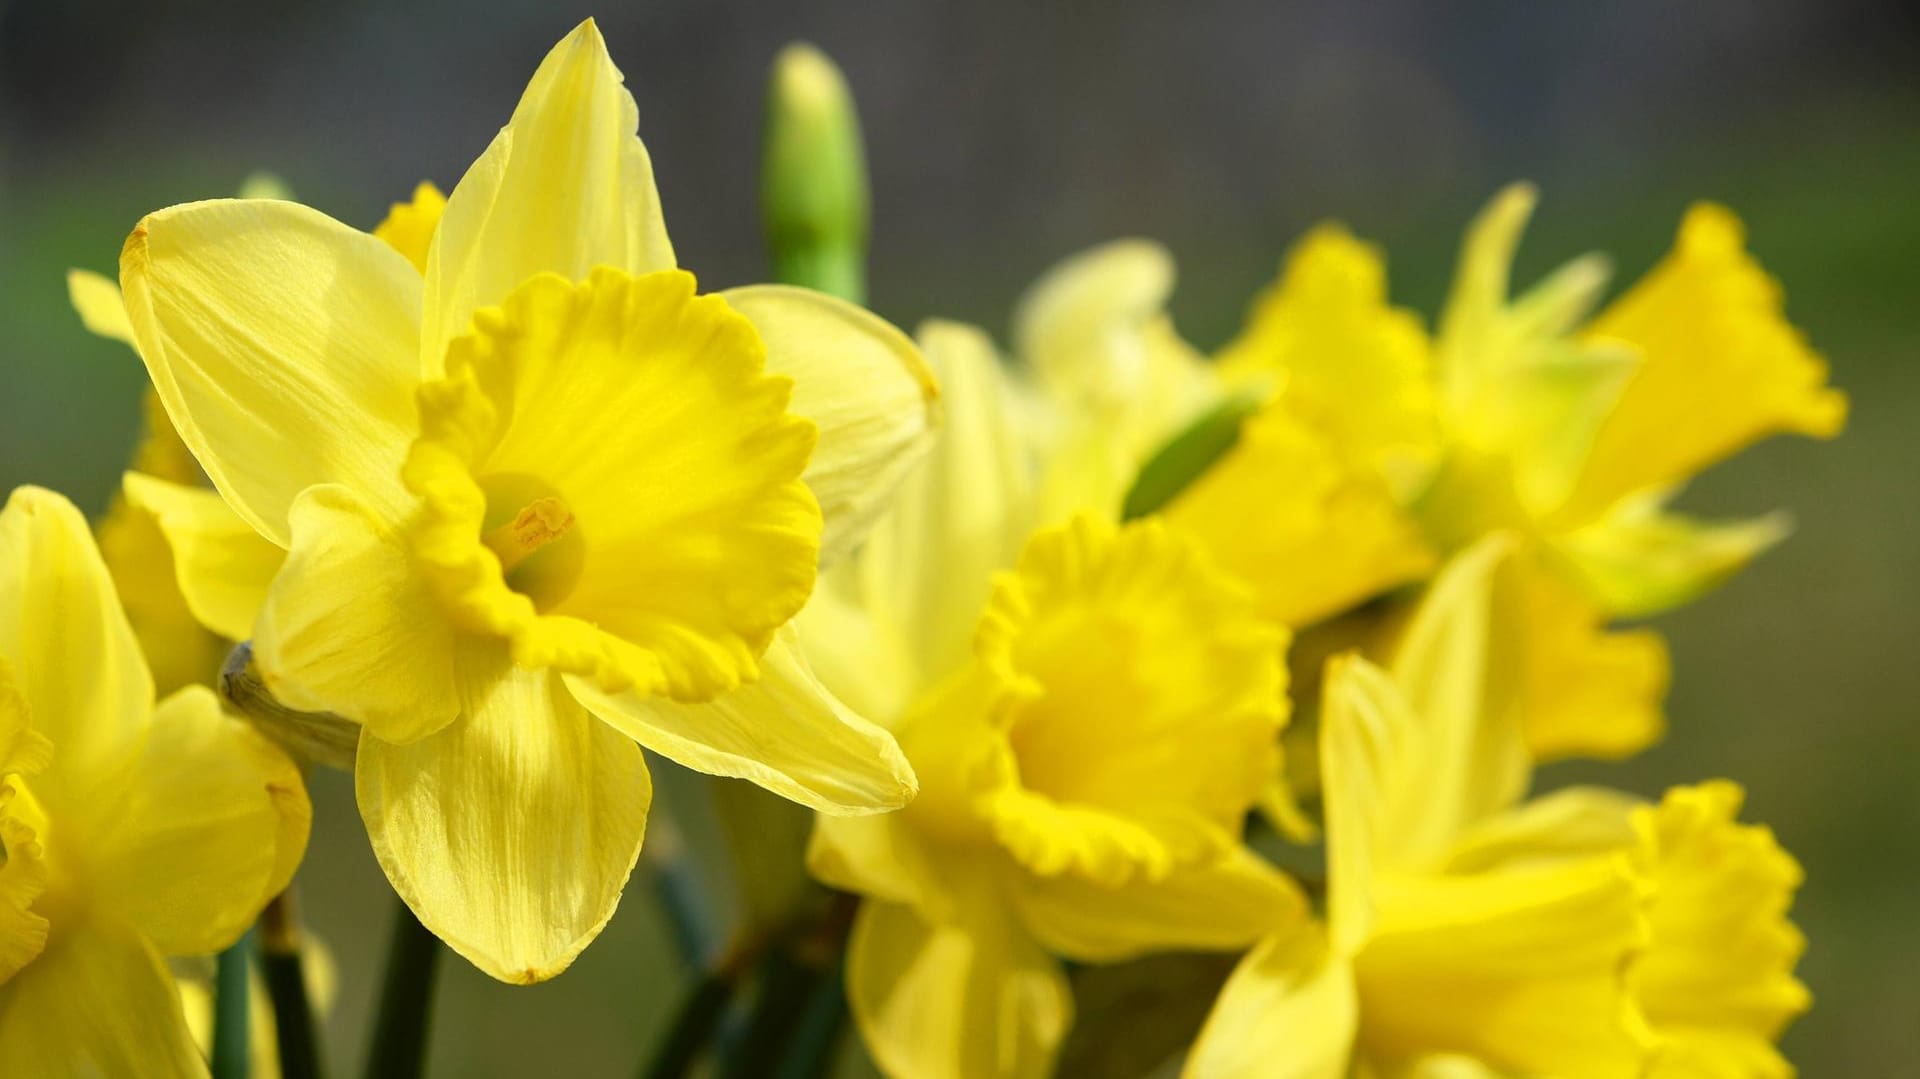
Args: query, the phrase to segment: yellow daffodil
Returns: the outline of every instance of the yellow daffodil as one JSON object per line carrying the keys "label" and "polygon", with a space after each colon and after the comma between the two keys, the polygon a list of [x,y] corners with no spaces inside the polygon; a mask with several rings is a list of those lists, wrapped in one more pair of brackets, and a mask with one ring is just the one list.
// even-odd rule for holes
{"label": "yellow daffodil", "polygon": [[1516,676],[1516,624],[1501,613],[1512,544],[1496,538],[1468,550],[1439,578],[1388,671],[1354,655],[1338,659],[1328,677],[1322,724],[1329,872],[1326,924],[1272,937],[1250,953],[1230,978],[1187,1063],[1188,1079],[1340,1079],[1351,1074],[1390,1076],[1785,1077],[1793,1073],[1771,1044],[1808,997],[1791,972],[1802,941],[1785,917],[1800,871],[1765,829],[1736,823],[1740,790],[1725,781],[1674,789],[1656,806],[1605,790],[1576,788],[1521,804],[1529,767],[1518,714],[1527,697]]}
{"label": "yellow daffodil", "polygon": [[85,522],[73,505],[51,492],[22,487],[0,512],[0,1074],[15,1076],[121,1075],[204,1076],[164,957],[205,954],[233,943],[268,900],[285,888],[304,851],[311,814],[297,768],[259,733],[222,713],[210,689],[190,685],[155,704],[152,678]]}
{"label": "yellow daffodil", "polygon": [[897,1079],[1045,1076],[1071,1019],[1071,998],[1056,956],[1101,963],[1168,948],[1235,949],[1301,915],[1304,903],[1289,881],[1239,844],[1243,815],[1272,778],[1283,708],[1283,633],[1257,616],[1243,586],[1212,567],[1194,543],[1151,519],[1121,529],[1088,515],[1035,534],[1012,572],[998,577],[979,623],[973,659],[918,699],[895,728],[924,785],[919,799],[897,814],[818,820],[809,865],[824,882],[866,895],[852,931],[847,974],[849,998],[863,1035],[883,1071]]}
{"label": "yellow daffodil", "polygon": [[1673,253],[1627,293],[1589,319],[1608,277],[1599,258],[1577,259],[1516,298],[1509,295],[1510,264],[1535,196],[1518,185],[1503,192],[1470,228],[1451,296],[1431,342],[1412,315],[1387,305],[1381,254],[1332,225],[1312,231],[1289,258],[1281,280],[1257,301],[1247,329],[1219,358],[1222,381],[1271,395],[1234,448],[1165,510],[1206,540],[1223,562],[1257,584],[1270,613],[1298,627],[1431,572],[1438,559],[1495,532],[1517,532],[1530,545],[1521,562],[1538,628],[1530,635],[1538,698],[1528,710],[1528,735],[1538,756],[1626,755],[1660,733],[1668,664],[1662,641],[1649,631],[1608,632],[1613,619],[1654,614],[1700,595],[1785,534],[1778,517],[1727,524],[1698,522],[1663,508],[1687,478],[1759,438],[1782,430],[1829,438],[1844,423],[1845,399],[1825,385],[1825,365],[1783,317],[1780,290],[1744,250],[1740,225],[1724,208],[1702,205],[1688,212]]}
{"label": "yellow daffodil", "polygon": [[912,797],[915,778],[891,737],[827,696],[806,666],[787,623],[806,601],[819,563],[853,546],[923,447],[934,416],[934,386],[911,342],[865,311],[804,290],[761,286],[704,297],[674,264],[633,102],[591,21],[548,54],[507,125],[447,198],[421,270],[393,246],[291,202],[189,203],[150,215],[128,239],[120,276],[137,345],[173,421],[218,490],[251,528],[288,554],[253,628],[254,659],[277,698],[295,709],[331,711],[363,724],[356,765],[357,799],[382,868],[425,925],[485,971],[506,981],[536,981],[562,971],[608,920],[637,855],[651,792],[638,742],[700,771],[743,777],[826,812],[894,809]]}

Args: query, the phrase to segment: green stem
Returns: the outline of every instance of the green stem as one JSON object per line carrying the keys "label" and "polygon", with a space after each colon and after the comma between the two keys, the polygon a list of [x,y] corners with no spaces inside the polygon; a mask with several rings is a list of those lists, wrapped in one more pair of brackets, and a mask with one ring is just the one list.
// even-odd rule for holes
{"label": "green stem", "polygon": [[773,948],[763,958],[758,976],[759,986],[754,1006],[737,1050],[724,1071],[725,1079],[765,1079],[776,1074],[807,1014],[807,1006],[824,978],[831,978],[834,971],[804,962],[786,948]]}
{"label": "green stem", "polygon": [[848,1005],[844,989],[844,954],[840,963],[824,980],[817,983],[812,999],[808,1004],[792,1043],[773,1079],[822,1079],[831,1067],[848,1015]]}
{"label": "green stem", "polygon": [[418,1079],[424,1072],[431,1006],[441,945],[418,921],[403,901],[397,901],[394,925],[376,1022],[364,1075],[369,1079]]}
{"label": "green stem", "polygon": [[250,1066],[250,955],[255,935],[251,931],[218,955],[216,969],[212,1046],[210,1069],[213,1079],[248,1079]]}
{"label": "green stem", "polygon": [[705,975],[682,1005],[675,1017],[666,1042],[639,1074],[644,1079],[680,1079],[691,1074],[727,1013],[739,985],[739,972],[730,964],[723,964]]}
{"label": "green stem", "polygon": [[259,923],[261,968],[274,1014],[281,1079],[323,1079],[324,1074],[306,978],[291,889],[272,900],[263,911]]}

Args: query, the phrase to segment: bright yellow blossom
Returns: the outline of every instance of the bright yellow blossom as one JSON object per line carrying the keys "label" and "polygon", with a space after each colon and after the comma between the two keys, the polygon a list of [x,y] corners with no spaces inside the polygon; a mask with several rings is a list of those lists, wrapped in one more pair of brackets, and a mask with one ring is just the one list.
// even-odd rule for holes
{"label": "bright yellow blossom", "polygon": [[979,625],[974,658],[914,704],[895,728],[923,783],[920,798],[899,813],[865,818],[819,818],[808,860],[821,880],[868,896],[855,920],[848,961],[848,995],[864,1039],[883,1071],[897,1079],[1046,1076],[1071,1020],[1071,997],[1056,955],[1091,962],[1112,961],[1159,949],[1235,949],[1301,916],[1305,904],[1287,879],[1239,844],[1244,814],[1273,778],[1284,699],[1283,632],[1256,616],[1243,586],[1210,566],[1197,546],[1152,518],[1125,528],[1085,515],[1032,537],[1013,572],[998,577]]}
{"label": "bright yellow blossom", "polygon": [[311,811],[297,768],[246,724],[225,716],[208,688],[190,686],[154,704],[153,681],[84,520],[72,505],[51,492],[22,487],[0,512],[0,1035],[0,1074],[24,1076],[115,1075],[204,1076],[164,957],[204,954],[228,946],[244,932],[267,901],[286,887],[305,848]]}
{"label": "bright yellow blossom", "polygon": [[1844,423],[1845,398],[1825,386],[1826,366],[1782,316],[1780,289],[1745,252],[1739,223],[1724,208],[1702,205],[1688,212],[1673,253],[1621,298],[1589,318],[1608,279],[1604,262],[1591,256],[1573,261],[1519,296],[1509,296],[1510,263],[1535,197],[1520,185],[1497,197],[1469,230],[1451,296],[1431,342],[1410,314],[1386,305],[1384,262],[1379,253],[1332,225],[1313,231],[1290,256],[1280,282],[1257,301],[1246,332],[1222,353],[1218,372],[1228,386],[1251,386],[1273,395],[1236,446],[1165,511],[1204,538],[1224,562],[1257,584],[1269,612],[1298,627],[1431,572],[1439,559],[1496,532],[1516,532],[1529,542],[1519,562],[1538,626],[1529,636],[1537,697],[1527,712],[1529,738],[1538,756],[1630,754],[1659,735],[1667,676],[1665,645],[1650,631],[1609,632],[1611,620],[1655,614],[1700,595],[1785,534],[1778,517],[1726,524],[1697,522],[1664,509],[1685,479],[1759,438],[1782,430],[1829,438]]}
{"label": "bright yellow blossom", "polygon": [[1800,871],[1765,829],[1736,823],[1740,790],[1726,781],[1674,789],[1656,806],[1605,790],[1574,788],[1522,804],[1529,766],[1519,716],[1527,696],[1517,677],[1517,623],[1502,613],[1512,544],[1495,539],[1468,550],[1439,578],[1388,671],[1354,655],[1334,661],[1320,720],[1329,863],[1327,923],[1268,939],[1231,976],[1187,1063],[1187,1079],[1340,1079],[1351,1074],[1390,1076],[1732,1077],[1785,1078],[1793,1073],[1771,1044],[1809,998],[1791,972],[1802,941],[1785,917]]}
{"label": "bright yellow blossom", "polygon": [[292,708],[333,711],[363,725],[356,766],[357,798],[382,868],[424,924],[481,968],[504,981],[536,981],[562,971],[608,920],[637,855],[651,791],[638,742],[698,770],[746,778],[822,811],[860,813],[897,807],[912,796],[915,778],[891,737],[827,696],[802,660],[788,622],[809,597],[817,565],[852,548],[924,445],[934,414],[934,386],[911,342],[865,311],[804,290],[762,286],[697,297],[691,276],[675,268],[633,102],[590,21],[548,54],[508,124],[450,194],[421,271],[386,243],[290,202],[218,201],[177,206],[145,218],[127,242],[121,277],[137,345],[174,422],[219,491],[251,528],[288,553],[253,630],[254,657],[273,693]]}

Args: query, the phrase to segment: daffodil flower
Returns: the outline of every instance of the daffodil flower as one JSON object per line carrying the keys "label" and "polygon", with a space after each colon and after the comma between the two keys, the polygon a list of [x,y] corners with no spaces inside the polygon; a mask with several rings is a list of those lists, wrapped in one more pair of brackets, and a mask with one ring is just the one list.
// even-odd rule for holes
{"label": "daffodil flower", "polygon": [[1072,1016],[1069,990],[1055,955],[1091,962],[1113,961],[1160,949],[1235,949],[1303,915],[1303,899],[1286,878],[1239,844],[1244,814],[1273,777],[1284,704],[1283,632],[1256,616],[1244,586],[1211,566],[1197,546],[1152,518],[1125,528],[1084,515],[1033,536],[1012,572],[998,577],[977,629],[976,657],[915,702],[895,728],[922,781],[921,796],[899,814],[818,820],[808,865],[826,883],[865,894],[849,947],[847,992],[864,1038],[884,1072],[899,1079],[1046,1076]]}
{"label": "daffodil flower", "polygon": [[1741,792],[1726,781],[1674,789],[1656,806],[1605,790],[1573,788],[1523,804],[1529,768],[1518,712],[1526,697],[1516,680],[1514,621],[1502,613],[1512,544],[1496,537],[1465,552],[1437,581],[1388,671],[1352,654],[1334,662],[1321,715],[1329,868],[1326,923],[1271,937],[1248,955],[1231,976],[1187,1061],[1186,1079],[1338,1079],[1353,1074],[1420,1077],[1790,1076],[1772,1041],[1809,999],[1791,973],[1802,939],[1785,917],[1800,871],[1765,829],[1736,822]]}
{"label": "daffodil flower", "polygon": [[153,680],[83,518],[71,504],[51,492],[22,487],[0,511],[0,1074],[19,1076],[113,1075],[196,1076],[206,1071],[190,1037],[166,957],[205,954],[228,946],[245,931],[268,900],[286,887],[305,849],[311,812],[298,769],[258,732],[223,714],[210,689],[191,685],[154,704]]}
{"label": "daffodil flower", "polygon": [[1664,506],[1688,477],[1763,436],[1784,431],[1830,438],[1845,421],[1845,398],[1825,385],[1826,366],[1783,317],[1780,289],[1745,252],[1739,222],[1723,208],[1702,205],[1688,213],[1673,253],[1624,295],[1592,316],[1608,274],[1598,257],[1576,259],[1518,297],[1508,296],[1511,260],[1534,201],[1532,189],[1520,185],[1503,192],[1470,228],[1451,296],[1432,340],[1410,313],[1387,305],[1382,255],[1334,225],[1314,230],[1289,257],[1280,281],[1256,300],[1246,331],[1219,356],[1222,382],[1271,395],[1236,446],[1164,511],[1204,539],[1222,562],[1257,584],[1269,613],[1296,627],[1316,622],[1399,585],[1425,579],[1446,557],[1497,531],[1526,536],[1535,685],[1542,694],[1528,711],[1529,737],[1539,757],[1630,755],[1659,735],[1667,676],[1665,645],[1651,631],[1607,632],[1611,619],[1649,616],[1698,596],[1785,534],[1780,518],[1712,525],[1670,513]]}
{"label": "daffodil flower", "polygon": [[700,771],[743,777],[824,812],[894,809],[911,798],[916,781],[892,738],[824,693],[786,625],[807,599],[819,564],[856,544],[899,476],[916,462],[933,420],[935,387],[911,341],[865,311],[801,289],[757,286],[704,297],[674,264],[633,102],[590,21],[548,54],[507,125],[449,195],[421,269],[388,243],[290,202],[189,203],[148,216],[128,239],[120,275],[134,338],[173,421],[219,492],[251,528],[288,554],[253,628],[254,659],[277,698],[295,709],[332,711],[362,724],[355,787],[373,847],[391,882],[428,928],[492,976],[534,982],[562,971],[608,920],[639,850],[651,790],[638,742]]}

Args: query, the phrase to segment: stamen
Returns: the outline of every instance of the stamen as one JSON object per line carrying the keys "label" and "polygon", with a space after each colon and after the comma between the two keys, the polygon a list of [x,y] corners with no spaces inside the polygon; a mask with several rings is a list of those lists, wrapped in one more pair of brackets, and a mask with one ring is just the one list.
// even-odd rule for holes
{"label": "stamen", "polygon": [[504,572],[510,572],[526,558],[565,535],[574,524],[574,515],[559,498],[541,497],[529,502],[511,521],[488,532],[482,538],[482,542],[498,556]]}

